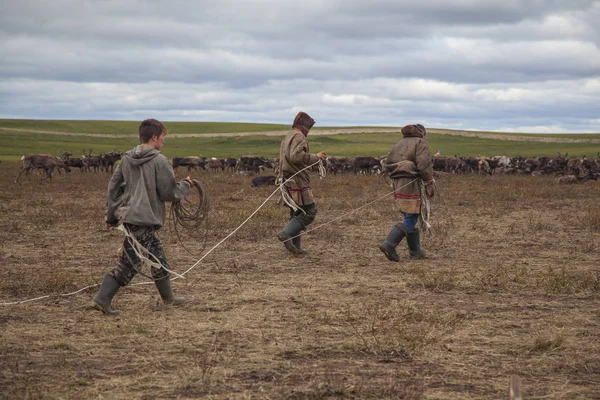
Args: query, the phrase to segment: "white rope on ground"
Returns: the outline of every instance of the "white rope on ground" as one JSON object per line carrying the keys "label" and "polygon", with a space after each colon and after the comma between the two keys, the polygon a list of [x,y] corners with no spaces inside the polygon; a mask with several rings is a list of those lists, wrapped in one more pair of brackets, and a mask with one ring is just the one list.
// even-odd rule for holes
{"label": "white rope on ground", "polygon": [[[279,186],[272,192],[254,212],[235,229],[229,234],[215,245],[202,257],[182,274],[176,274],[175,280],[181,276],[183,278],[190,271],[198,265],[213,251],[235,233],[255,215],[280,188]],[[299,237],[315,230],[319,229],[332,223],[372,204],[380,200],[393,194],[398,190],[403,188],[418,180],[416,179],[399,188],[348,212],[310,229],[293,237]],[[46,295],[36,298],[28,299],[15,302],[4,303],[0,303],[0,306],[16,305],[48,298],[54,295]],[[95,284],[79,289],[74,292],[63,294],[59,294],[56,296],[65,297],[70,296],[94,287],[100,286],[100,284]],[[224,261],[234,260],[241,257],[264,251],[264,248],[253,252],[247,252],[242,255],[221,260]],[[296,173],[280,185],[283,185],[297,174],[317,164],[318,163],[314,163]],[[142,282],[129,285],[130,286],[153,284],[155,282]]]}
{"label": "white rope on ground", "polygon": [[[289,240],[304,235],[328,225],[334,222],[368,206],[380,200],[393,194],[398,190],[410,185],[418,179],[416,179],[402,186],[395,190],[384,195],[361,206],[321,224],[316,226],[289,239]],[[219,262],[226,262],[257,253],[263,252],[265,248],[274,247],[279,247],[279,242],[278,244],[268,245],[260,249],[242,254],[237,256],[223,259]],[[180,275],[184,275],[199,264],[208,254],[208,253],[183,273]],[[140,283],[133,284],[129,286],[150,284],[153,282],[142,282]],[[254,215],[266,202],[266,201],[252,214]],[[212,248],[211,251],[220,244],[225,240],[223,240]],[[211,261],[211,263],[216,263],[215,261]],[[236,230],[242,226],[240,225]]]}
{"label": "white rope on ground", "polygon": [[301,172],[312,167],[320,162],[320,160],[300,170],[293,175],[289,178],[280,184],[280,186],[273,191],[254,212],[235,229],[229,234],[214,246],[206,253],[193,265],[180,275],[184,275],[194,268],[208,256],[209,254],[226,240],[234,234],[254,216],[267,202],[275,193],[280,190],[283,185],[289,181]]}
{"label": "white rope on ground", "polygon": [[[0,303],[0,306],[16,305],[35,301],[52,297],[54,295],[47,295],[39,297],[30,299],[28,299],[14,302],[4,303]],[[95,287],[100,286],[100,284],[96,284],[88,286],[87,286],[70,293],[58,294],[56,296],[66,297],[69,296],[76,294],[85,290]]]}

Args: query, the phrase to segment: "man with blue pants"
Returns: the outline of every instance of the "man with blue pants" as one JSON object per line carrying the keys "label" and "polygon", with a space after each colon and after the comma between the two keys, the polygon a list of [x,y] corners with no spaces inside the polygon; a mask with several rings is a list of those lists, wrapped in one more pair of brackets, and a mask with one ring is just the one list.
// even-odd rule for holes
{"label": "man with blue pants", "polygon": [[425,254],[420,245],[420,231],[417,225],[421,211],[421,186],[424,185],[426,196],[430,197],[434,196],[434,183],[432,161],[427,142],[424,138],[427,130],[420,124],[403,126],[402,131],[402,139],[393,147],[388,156],[385,165],[393,184],[395,200],[400,210],[402,219],[397,224],[393,226],[386,239],[378,247],[390,261],[399,262],[400,258],[395,249],[406,236],[411,259],[420,259],[425,258]]}

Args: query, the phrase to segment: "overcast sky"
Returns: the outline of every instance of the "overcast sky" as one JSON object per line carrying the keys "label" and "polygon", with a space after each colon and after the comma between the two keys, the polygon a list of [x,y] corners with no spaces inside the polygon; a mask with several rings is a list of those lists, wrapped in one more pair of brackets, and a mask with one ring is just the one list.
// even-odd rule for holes
{"label": "overcast sky", "polygon": [[93,119],[139,120],[152,117],[165,121],[214,121],[290,123],[298,110],[307,111],[317,122],[316,126],[401,125],[414,122],[437,128],[530,132],[600,132],[600,0],[313,0],[165,1],[119,0],[0,0],[0,118]]}

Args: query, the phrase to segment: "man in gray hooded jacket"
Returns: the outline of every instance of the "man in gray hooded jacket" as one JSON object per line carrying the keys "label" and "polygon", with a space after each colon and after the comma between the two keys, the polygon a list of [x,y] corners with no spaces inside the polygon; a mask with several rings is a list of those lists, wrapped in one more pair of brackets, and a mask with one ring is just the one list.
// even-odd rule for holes
{"label": "man in gray hooded jacket", "polygon": [[99,291],[93,299],[93,307],[107,314],[119,314],[111,306],[111,300],[120,288],[127,285],[140,270],[143,261],[140,256],[150,262],[152,277],[165,304],[182,304],[183,299],[174,297],[172,289],[168,264],[161,242],[156,233],[165,223],[165,202],[179,201],[185,198],[194,184],[189,176],[177,183],[173,169],[167,158],[160,153],[168,130],[162,123],[154,119],[146,119],[139,127],[140,145],[125,153],[109,181],[106,214],[106,224],[108,228],[122,224],[127,234],[123,246],[123,250],[118,264],[110,273],[106,274]]}

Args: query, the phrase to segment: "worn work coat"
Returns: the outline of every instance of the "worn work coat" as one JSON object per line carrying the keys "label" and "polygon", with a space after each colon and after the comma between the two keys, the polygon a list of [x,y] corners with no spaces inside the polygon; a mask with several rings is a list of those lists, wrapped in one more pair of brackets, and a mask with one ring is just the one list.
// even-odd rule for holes
{"label": "worn work coat", "polygon": [[393,187],[395,191],[395,200],[401,212],[412,214],[419,214],[421,205],[421,181],[426,185],[434,183],[432,161],[427,141],[421,136],[414,136],[405,136],[391,150],[387,158],[386,165],[386,169],[393,182]]}
{"label": "worn work coat", "polygon": [[[302,132],[293,128],[286,136],[281,143],[278,177],[286,180],[301,170],[318,161],[320,159],[315,155],[310,153],[307,139]],[[310,178],[308,169],[299,173],[284,185],[295,203],[301,206],[315,203],[310,183]]]}
{"label": "worn work coat", "polygon": [[141,226],[149,226],[159,230],[165,223],[165,202],[181,201],[190,192],[190,185],[185,179],[177,183],[173,169],[167,158],[157,150],[147,145],[139,145],[125,154],[113,174],[108,186],[106,214],[106,221],[110,224],[126,223]]}

